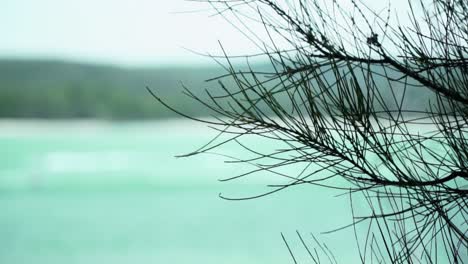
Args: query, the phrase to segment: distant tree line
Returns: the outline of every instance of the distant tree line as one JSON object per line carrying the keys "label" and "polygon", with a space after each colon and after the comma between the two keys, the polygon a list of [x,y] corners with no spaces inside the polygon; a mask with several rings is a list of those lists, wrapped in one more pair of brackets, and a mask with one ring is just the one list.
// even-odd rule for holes
{"label": "distant tree line", "polygon": [[[136,119],[152,119],[178,117],[175,113],[156,103],[148,94],[145,87],[157,90],[165,99],[178,109],[196,116],[206,116],[211,114],[200,102],[191,100],[180,94],[184,85],[190,87],[190,91],[203,99],[208,99],[210,95],[203,93],[204,89],[211,89],[216,96],[217,79],[206,82],[208,78],[217,73],[221,74],[223,70],[213,66],[200,67],[178,66],[153,68],[130,69],[107,66],[88,65],[53,61],[0,60],[0,118],[49,118],[53,119],[74,118],[88,118],[121,120]],[[415,109],[422,108],[424,104],[431,95],[430,93],[422,93],[416,89],[407,89],[406,103]],[[282,104],[287,105],[292,102],[286,96],[276,99]],[[387,84],[383,78],[380,85],[383,93],[388,92]],[[222,80],[227,87],[233,87],[234,80]],[[388,94],[385,98],[389,100],[389,104],[393,103],[392,95]],[[256,68],[267,70],[268,65],[261,65]],[[265,108],[266,113],[275,114],[270,110]]]}
{"label": "distant tree line", "polygon": [[150,100],[146,100],[145,96],[122,89],[116,89],[110,92],[104,84],[69,83],[58,86],[52,86],[40,87],[37,89],[25,89],[21,87],[11,87],[7,86],[0,90],[0,117],[11,118],[83,118],[122,119],[145,118],[166,117],[167,113],[159,111]]}
{"label": "distant tree line", "polygon": [[204,80],[213,69],[206,67],[168,67],[136,69],[106,66],[90,65],[52,61],[8,60],[2,60],[0,64],[0,118],[87,118],[110,119],[138,119],[175,117],[173,113],[155,103],[153,99],[148,96],[145,86],[155,87],[171,99],[173,103],[188,111],[202,116],[206,111],[196,103],[180,98],[180,81],[197,86],[205,85]]}

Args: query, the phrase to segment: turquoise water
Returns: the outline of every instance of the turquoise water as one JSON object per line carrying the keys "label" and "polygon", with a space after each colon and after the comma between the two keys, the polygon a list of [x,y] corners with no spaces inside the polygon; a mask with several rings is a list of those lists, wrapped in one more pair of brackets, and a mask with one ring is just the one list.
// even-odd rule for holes
{"label": "turquoise water", "polygon": [[[217,194],[236,197],[256,194],[269,190],[266,185],[272,182],[272,175],[235,182],[218,182],[220,178],[232,176],[247,169],[241,165],[223,163],[224,158],[210,155],[180,158],[174,156],[192,151],[215,135],[213,131],[190,122],[170,121],[139,123],[113,123],[82,121],[68,122],[0,121],[0,263],[235,263],[293,263],[279,233],[283,232],[298,258],[306,258],[306,252],[295,235],[296,229],[302,233],[307,243],[314,247],[310,233],[314,234],[332,250],[340,263],[358,263],[352,229],[324,236],[319,234],[351,222],[347,197],[333,198],[336,193],[316,187],[304,186],[292,188],[260,199],[245,201],[227,201],[219,198]],[[230,155],[244,155],[239,149],[226,147],[223,151]]]}

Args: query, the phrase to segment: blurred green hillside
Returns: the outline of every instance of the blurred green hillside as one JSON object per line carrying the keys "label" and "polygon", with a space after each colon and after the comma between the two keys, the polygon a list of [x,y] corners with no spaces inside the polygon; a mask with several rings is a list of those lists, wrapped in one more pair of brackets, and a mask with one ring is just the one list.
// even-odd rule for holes
{"label": "blurred green hillside", "polygon": [[[124,68],[111,66],[84,64],[54,61],[26,60],[0,60],[0,118],[64,118],[133,119],[166,118],[177,116],[155,100],[145,88],[149,87],[154,90],[167,102],[182,112],[195,116],[202,116],[212,114],[201,104],[182,94],[184,84],[194,93],[208,99],[204,89],[209,89],[215,93],[222,92],[217,81],[205,82],[205,80],[224,74],[225,70],[218,66],[177,66],[153,68]],[[407,107],[414,109],[423,109],[428,107],[428,102],[434,95],[419,87],[411,87],[405,93],[405,103]],[[388,86],[392,84],[398,97],[404,90],[401,83],[390,83],[381,77],[378,84],[383,96],[389,105],[396,105]],[[277,99],[280,104],[290,104],[289,97],[279,95]],[[236,87],[232,79],[223,79],[227,87]],[[266,64],[257,64],[257,69],[268,71]],[[272,113],[270,109],[264,109],[268,113]],[[333,78],[330,72],[328,77]]]}
{"label": "blurred green hillside", "polygon": [[170,103],[179,109],[197,115],[202,115],[206,114],[200,104],[181,95],[182,83],[196,92],[217,84],[206,83],[205,80],[222,72],[219,68],[206,66],[202,67],[182,67],[148,68],[135,69],[52,61],[12,60],[0,60],[0,118],[83,118],[126,119],[167,118],[175,115],[159,104],[147,91],[146,86],[155,90]]}

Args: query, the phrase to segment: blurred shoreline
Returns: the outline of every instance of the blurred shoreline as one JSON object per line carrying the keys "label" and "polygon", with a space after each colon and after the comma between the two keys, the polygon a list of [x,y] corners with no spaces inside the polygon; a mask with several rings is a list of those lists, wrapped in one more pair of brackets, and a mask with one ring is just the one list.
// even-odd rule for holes
{"label": "blurred shoreline", "polygon": [[[206,81],[213,78],[227,73],[220,65],[199,66],[182,64],[170,66],[131,68],[106,65],[77,63],[73,62],[40,60],[5,60],[0,58],[0,118],[51,119],[92,119],[124,121],[159,120],[180,117],[156,100],[147,89],[149,89],[171,107],[183,113],[188,113],[192,116],[209,116],[217,113],[184,93],[184,87],[204,102],[210,102],[211,98],[205,91],[210,91],[211,96],[225,95],[217,80]],[[429,99],[434,99],[434,94],[414,87],[404,88],[399,82],[389,83],[378,77],[375,81],[380,90],[381,95],[389,109],[401,109],[395,104],[394,95],[398,98],[404,95],[403,109],[422,111],[428,108]],[[271,65],[259,62],[251,67],[256,71],[263,72],[258,78],[273,72]],[[234,79],[228,76],[222,79],[225,87],[234,91],[239,87]],[[290,109],[291,101],[287,95],[280,93],[274,98],[282,105]],[[267,114],[275,114],[267,106],[263,110]],[[332,79],[337,77],[330,73],[323,78]],[[240,65],[235,70],[252,70]],[[225,101],[219,105],[227,107]],[[389,84],[394,88],[388,90]],[[276,84],[271,83],[271,88]]]}

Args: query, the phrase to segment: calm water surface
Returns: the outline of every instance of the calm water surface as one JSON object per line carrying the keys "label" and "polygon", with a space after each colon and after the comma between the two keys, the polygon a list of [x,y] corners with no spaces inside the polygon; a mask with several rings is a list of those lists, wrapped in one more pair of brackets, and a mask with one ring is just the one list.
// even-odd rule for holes
{"label": "calm water surface", "polygon": [[[25,121],[0,121],[0,240],[0,263],[87,263],[293,263],[279,233],[284,233],[299,258],[307,256],[294,233],[300,230],[309,244],[314,246],[310,233],[314,233],[333,250],[340,263],[357,263],[354,237],[351,229],[324,236],[319,233],[351,222],[347,198],[332,198],[336,193],[315,187],[305,186],[293,188],[259,199],[237,202],[220,199],[218,193],[235,197],[253,195],[269,190],[266,186],[274,180],[270,174],[237,182],[222,183],[217,180],[249,169],[239,165],[222,163],[225,158],[209,155],[181,158],[173,156],[191,151],[209,140],[216,132],[190,122],[174,121],[135,123],[113,123],[82,121],[67,122]],[[232,155],[244,155],[239,149],[226,147],[222,152]]]}

